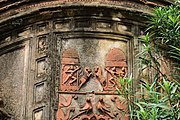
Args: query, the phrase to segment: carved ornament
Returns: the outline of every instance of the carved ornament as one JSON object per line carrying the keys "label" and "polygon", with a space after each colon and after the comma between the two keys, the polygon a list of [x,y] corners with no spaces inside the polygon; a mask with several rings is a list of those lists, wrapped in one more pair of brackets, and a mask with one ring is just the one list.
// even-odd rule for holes
{"label": "carved ornament", "polygon": [[[87,85],[91,85],[86,82],[93,80],[98,83],[99,82],[103,89],[102,93],[107,93],[108,96],[109,92],[110,91],[114,91],[119,85],[118,81],[120,77],[122,78],[126,76],[127,72],[127,65],[126,58],[124,53],[121,49],[117,48],[110,49],[108,53],[106,54],[105,59],[105,65],[103,69],[101,66],[95,66],[93,70],[93,71],[88,67],[82,68],[80,62],[80,58],[77,51],[74,49],[70,48],[63,51],[61,62],[61,72],[60,89],[62,93],[75,94],[88,95],[86,98],[84,105],[83,105],[79,107],[79,100],[75,99],[77,96],[73,98],[72,95],[64,97],[61,95],[59,99],[59,107],[57,116],[58,120],[69,120],[67,119],[74,120],[111,120],[119,118],[123,118],[123,120],[129,119],[128,114],[128,106],[126,102],[113,95],[113,97],[109,99],[110,98],[97,97],[97,99],[95,98],[91,98],[85,90],[85,92],[79,91],[87,83]],[[96,92],[91,91],[90,95],[91,94],[95,95],[96,97]],[[71,114],[69,113],[74,112],[74,114],[69,115]],[[124,115],[120,113],[124,113],[126,115]],[[84,98],[83,96],[80,101]],[[105,71],[105,74],[102,73]],[[108,103],[105,101],[109,101]],[[71,101],[74,100],[73,102]]]}
{"label": "carved ornament", "polygon": [[62,78],[60,86],[62,91],[74,91],[79,90],[79,76],[81,68],[80,65],[79,56],[77,52],[75,51],[77,50],[71,49],[67,49],[67,50],[63,52],[61,63],[62,64],[62,68],[61,70],[62,74],[61,78]]}
{"label": "carved ornament", "polygon": [[[61,96],[60,95],[59,102],[60,100],[58,107],[57,116],[57,120],[68,120],[70,115],[70,112],[74,112],[75,110],[75,108],[73,107],[69,107],[72,101],[72,96],[68,96],[67,99],[65,97]],[[66,114],[63,112],[62,108],[65,108],[63,107],[68,107],[66,110]]]}
{"label": "carved ornament", "polygon": [[80,75],[82,71],[82,69],[80,65],[80,62],[78,52],[77,54],[76,50],[72,49],[68,49],[63,52],[61,64],[62,64],[62,68],[61,73],[62,71],[62,77],[61,75],[62,79],[60,89],[63,91],[76,91],[80,89],[89,79],[92,75],[92,72],[90,68],[89,67],[85,67],[84,70],[84,75],[80,77]]}
{"label": "carved ornament", "polygon": [[66,50],[63,53],[61,63],[62,65],[61,74],[62,72],[61,77],[60,87],[61,91],[76,91],[80,90],[85,83],[91,79],[89,78],[94,78],[98,80],[103,88],[104,91],[110,91],[115,90],[117,86],[119,87],[118,79],[121,77],[122,79],[127,73],[127,65],[125,56],[123,52],[118,48],[114,48],[109,51],[106,57],[105,68],[104,68],[106,72],[106,78],[103,76],[101,67],[99,66],[95,66],[94,69],[94,73],[89,67],[85,67],[84,70],[84,75],[82,76],[79,75],[82,73],[82,68],[80,65],[80,61],[79,56],[76,50],[71,48]]}
{"label": "carved ornament", "polygon": [[118,85],[119,87],[119,83],[118,80],[121,76],[121,78],[125,77],[125,76],[127,73],[127,65],[125,55],[122,50],[121,50],[118,48],[114,48],[112,49],[108,52],[108,53],[106,57],[105,70],[107,71],[107,75],[106,80],[107,78],[107,83],[105,87],[104,86],[104,90],[116,90],[116,86]]}

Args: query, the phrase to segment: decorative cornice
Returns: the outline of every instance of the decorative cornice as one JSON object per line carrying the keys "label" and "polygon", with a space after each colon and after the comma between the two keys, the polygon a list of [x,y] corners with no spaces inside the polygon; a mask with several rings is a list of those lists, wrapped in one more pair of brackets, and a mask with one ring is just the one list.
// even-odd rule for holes
{"label": "decorative cornice", "polygon": [[169,3],[161,0],[161,2],[155,2],[157,1],[151,2],[150,2],[146,0],[107,0],[42,0],[38,1],[32,0],[19,0],[15,1],[7,0],[1,0],[0,3],[0,20],[2,20],[11,16],[14,16],[22,14],[26,12],[34,11],[39,9],[52,7],[52,8],[56,7],[71,6],[75,5],[84,6],[88,5],[89,6],[97,6],[95,7],[102,6],[110,6],[115,8],[119,8],[123,7],[127,9],[131,9],[135,11],[140,11],[147,12],[152,8],[149,6],[161,6]]}
{"label": "decorative cornice", "polygon": [[[162,5],[169,4],[169,2],[165,2],[161,0],[160,2],[151,2],[154,4],[150,4],[149,2],[142,0],[42,0],[38,1],[34,0],[18,0],[14,1],[8,0],[1,0],[0,3],[0,29],[1,39],[6,34],[11,34],[12,30],[16,30],[18,28],[35,23],[36,22],[61,17],[73,17],[73,13],[79,15],[78,11],[84,12],[82,11],[84,10],[93,9],[96,11],[101,10],[101,12],[106,11],[113,11],[119,14],[118,16],[115,17],[121,19],[121,15],[120,14],[124,14],[126,16],[126,21],[127,23],[128,19],[134,22],[143,23],[144,23],[145,19],[144,17],[139,15],[145,14],[143,15],[151,15],[151,12],[152,6],[157,5],[161,6]],[[128,13],[129,17],[127,17]]]}
{"label": "decorative cornice", "polygon": [[18,0],[14,1],[10,0],[1,0],[0,3],[0,24],[4,24],[4,22],[8,21],[12,21],[20,17],[26,16],[26,15],[48,10],[49,11],[54,10],[62,10],[68,8],[78,7],[81,8],[86,6],[87,7],[98,7],[105,8],[118,9],[127,11],[140,13],[151,14],[152,5],[153,6],[160,6],[169,4],[169,2],[165,2],[168,0],[161,0],[157,2],[158,1],[154,0],[151,2],[150,2],[147,0],[42,0],[38,1],[34,0]]}

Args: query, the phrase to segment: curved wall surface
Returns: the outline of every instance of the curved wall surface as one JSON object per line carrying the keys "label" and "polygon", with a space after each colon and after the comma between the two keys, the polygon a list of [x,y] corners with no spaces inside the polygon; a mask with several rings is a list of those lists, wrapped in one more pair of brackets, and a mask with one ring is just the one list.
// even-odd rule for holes
{"label": "curved wall surface", "polygon": [[0,98],[0,102],[0,106],[7,114],[0,116],[3,118],[19,120],[50,120],[54,119],[63,120],[83,120],[90,119],[94,120],[99,119],[106,120],[110,119],[117,120],[121,119],[124,120],[128,119],[128,111],[126,101],[114,91],[118,86],[117,78],[132,74],[135,78],[137,75],[137,70],[136,61],[134,57],[138,50],[139,43],[135,38],[143,33],[146,23],[146,16],[152,15],[150,12],[153,6],[170,4],[164,1],[160,2],[143,2],[140,0],[129,1],[125,0],[74,0],[43,0],[39,1],[31,0],[19,0],[17,1],[3,0],[0,3]]}

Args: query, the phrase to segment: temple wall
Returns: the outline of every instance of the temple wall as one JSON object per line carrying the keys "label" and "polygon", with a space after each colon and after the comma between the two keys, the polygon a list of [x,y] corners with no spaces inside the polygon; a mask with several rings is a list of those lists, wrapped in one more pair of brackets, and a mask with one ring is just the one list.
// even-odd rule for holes
{"label": "temple wall", "polygon": [[[102,1],[80,2],[74,1],[42,1],[38,2],[32,1],[26,2],[22,1],[10,3],[6,1],[2,2],[0,12],[0,88],[0,96],[4,101],[3,109],[8,112],[12,119],[17,120],[33,120],[72,119],[74,120],[86,118],[91,119],[118,119],[122,117],[123,120],[128,119],[127,104],[123,104],[118,100],[123,100],[115,91],[116,86],[113,82],[113,77],[121,77],[131,75],[136,79],[138,67],[135,57],[139,50],[139,43],[136,36],[143,34],[147,19],[141,15],[150,15],[151,5],[150,6],[140,2],[126,2],[128,1],[114,2],[108,0],[99,5]],[[83,108],[83,104],[87,104],[89,112],[87,115]],[[110,108],[102,105],[108,101]],[[101,107],[113,112],[101,111]],[[133,85],[137,85],[136,80]],[[163,3],[155,3],[163,5]],[[122,76],[117,75],[122,73]]]}
{"label": "temple wall", "polygon": [[5,102],[4,104],[6,104],[5,109],[10,113],[14,114],[14,118],[17,119],[23,119],[22,116],[24,107],[22,105],[25,98],[23,98],[23,96],[25,97],[25,91],[26,91],[24,87],[24,67],[25,67],[24,63],[24,59],[25,53],[23,48],[20,49],[16,50],[15,50],[8,53],[0,56],[0,74],[1,78],[0,85],[1,91],[3,95],[3,98]]}

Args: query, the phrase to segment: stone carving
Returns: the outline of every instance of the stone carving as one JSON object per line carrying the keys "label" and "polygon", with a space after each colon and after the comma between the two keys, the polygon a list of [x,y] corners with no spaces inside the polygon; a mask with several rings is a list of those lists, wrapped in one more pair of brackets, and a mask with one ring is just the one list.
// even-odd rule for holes
{"label": "stone carving", "polygon": [[47,37],[45,36],[41,36],[40,38],[39,36],[38,43],[38,53],[42,53],[46,52],[48,48],[47,41]]}
{"label": "stone carving", "polygon": [[[70,115],[70,112],[74,112],[75,108],[73,107],[69,107],[72,101],[72,96],[68,96],[67,99],[65,97],[61,96],[60,96],[59,100],[60,102],[59,103],[57,115],[57,120],[68,120]],[[62,108],[65,108],[63,107],[68,107],[66,111],[66,115],[63,111]]]}
{"label": "stone carving", "polygon": [[110,50],[106,57],[105,69],[107,72],[107,83],[105,87],[104,86],[104,90],[114,90],[116,89],[116,85],[120,84],[117,81],[118,78],[121,77],[123,78],[126,74],[127,72],[127,65],[125,56],[123,52],[118,48],[114,48]]}
{"label": "stone carving", "polygon": [[46,76],[46,70],[47,68],[46,59],[44,58],[37,61],[37,77],[40,78],[45,78]]}
{"label": "stone carving", "polygon": [[74,91],[79,90],[79,85],[78,81],[79,77],[79,74],[81,70],[79,58],[78,52],[77,54],[76,50],[72,49],[68,49],[63,52],[61,63],[62,65],[61,73],[62,72],[61,80],[61,84],[60,89],[63,91]]}

